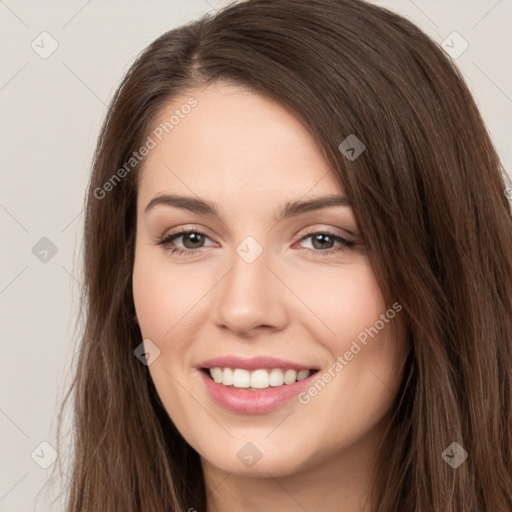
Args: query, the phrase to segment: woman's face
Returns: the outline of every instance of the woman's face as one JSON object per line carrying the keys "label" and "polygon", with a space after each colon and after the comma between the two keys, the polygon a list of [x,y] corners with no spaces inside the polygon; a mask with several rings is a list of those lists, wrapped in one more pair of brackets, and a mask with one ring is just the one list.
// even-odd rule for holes
{"label": "woman's face", "polygon": [[[304,126],[282,107],[240,87],[217,83],[205,89],[192,89],[163,109],[153,128],[138,187],[136,252],[133,275],[133,291],[137,317],[149,356],[149,370],[161,400],[177,429],[208,465],[231,473],[289,475],[350,452],[373,451],[386,424],[386,414],[396,393],[404,351],[392,331],[402,306],[385,303],[363,246],[351,207],[343,200],[303,207],[296,206],[313,200],[343,196],[321,152]],[[211,373],[218,382],[211,379],[208,367],[219,367]]]}

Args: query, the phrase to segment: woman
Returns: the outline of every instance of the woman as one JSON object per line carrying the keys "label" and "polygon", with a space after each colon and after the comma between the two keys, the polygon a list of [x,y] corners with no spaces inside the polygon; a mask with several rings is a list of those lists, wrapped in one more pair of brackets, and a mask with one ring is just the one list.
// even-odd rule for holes
{"label": "woman", "polygon": [[410,22],[379,7],[356,0],[249,0],[162,35],[141,54],[116,92],[100,135],[87,200],[85,231],[85,326],[73,389],[75,401],[75,454],[67,510],[136,511],[322,510],[329,511],[512,511],[512,218],[501,164],[466,85],[443,51]]}

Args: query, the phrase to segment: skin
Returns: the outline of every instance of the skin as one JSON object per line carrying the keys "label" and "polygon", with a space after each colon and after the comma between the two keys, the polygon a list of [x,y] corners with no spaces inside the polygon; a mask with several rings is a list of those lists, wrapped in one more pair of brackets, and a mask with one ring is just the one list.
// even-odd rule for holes
{"label": "skin", "polygon": [[[217,82],[206,88],[191,89],[168,104],[155,121],[155,128],[192,96],[199,102],[145,158],[138,182],[136,251],[133,273],[133,293],[140,330],[161,352],[148,369],[167,412],[185,439],[201,456],[208,495],[208,512],[279,510],[369,511],[368,488],[377,450],[388,422],[391,404],[396,394],[406,349],[388,322],[306,406],[295,398],[271,413],[247,415],[228,411],[213,401],[199,376],[197,365],[208,358],[224,355],[254,356],[270,355],[326,371],[366,327],[372,326],[388,309],[369,262],[350,206],[333,206],[276,222],[274,217],[286,201],[305,200],[324,195],[342,194],[320,150],[306,128],[283,107],[241,87]],[[217,203],[221,218],[163,205],[144,211],[151,198],[164,193],[192,196]],[[235,250],[248,235],[254,238],[264,251],[249,265]],[[202,231],[208,235],[202,243],[189,236],[178,237],[165,248],[156,241],[179,228]],[[350,249],[335,241],[314,245],[314,236],[301,240],[309,231],[333,233],[357,243]],[[262,453],[259,462],[248,468],[236,454],[249,441]],[[169,247],[188,248],[196,253],[188,255],[171,254]],[[321,253],[333,248],[344,249],[326,256]]]}

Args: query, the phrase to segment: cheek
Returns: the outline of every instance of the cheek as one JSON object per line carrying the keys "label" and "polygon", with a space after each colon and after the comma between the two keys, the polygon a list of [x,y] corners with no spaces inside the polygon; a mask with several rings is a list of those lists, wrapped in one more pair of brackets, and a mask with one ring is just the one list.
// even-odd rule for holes
{"label": "cheek", "polygon": [[[337,419],[327,424],[336,426],[342,419],[345,433],[356,437],[363,427],[369,428],[377,423],[388,409],[397,389],[400,368],[404,354],[400,340],[396,339],[393,327],[400,313],[386,303],[369,264],[363,264],[339,270],[330,277],[324,273],[310,276],[309,283],[315,283],[315,287],[309,286],[306,300],[312,311],[317,312],[321,327],[315,330],[317,342],[321,343],[332,356],[332,365],[318,376],[315,386],[306,391],[301,402],[313,417],[330,416]],[[326,428],[333,439],[337,437],[336,428]],[[301,292],[305,298],[306,288]]]}
{"label": "cheek", "polygon": [[[143,339],[149,339],[158,346],[161,356],[148,368],[156,388],[168,412],[175,411],[187,411],[188,394],[181,394],[180,387],[172,376],[182,380],[184,376],[181,371],[182,365],[188,365],[186,348],[194,337],[197,324],[194,320],[201,309],[201,303],[197,301],[204,293],[204,279],[202,285],[178,267],[171,269],[165,262],[165,252],[161,256],[142,247],[136,254],[132,279],[134,301],[139,325]],[[184,422],[185,413],[179,421]]]}
{"label": "cheek", "polygon": [[[329,284],[329,300],[324,302],[324,309],[326,321],[334,331],[334,335],[324,339],[334,359],[342,357],[343,369],[340,373],[346,381],[351,383],[352,397],[357,395],[361,398],[367,394],[377,393],[380,389],[385,390],[392,380],[400,355],[399,350],[400,346],[393,330],[398,313],[385,301],[370,264],[351,269],[343,279],[338,281],[340,285]],[[353,388],[357,385],[358,389]]]}
{"label": "cheek", "polygon": [[369,262],[365,260],[342,267],[334,267],[328,270],[321,268],[288,277],[294,284],[294,292],[306,305],[309,310],[314,316],[308,315],[310,327],[317,325],[316,334],[329,351],[338,353],[345,350],[344,346],[368,327],[372,326],[378,320],[380,315],[386,311],[387,307]]}
{"label": "cheek", "polygon": [[181,326],[186,323],[187,315],[192,309],[197,310],[201,308],[198,302],[207,289],[208,283],[205,283],[204,276],[199,279],[179,267],[172,269],[165,262],[165,253],[155,255],[141,249],[136,255],[133,274],[133,296],[139,324],[144,337],[162,341],[172,336],[172,331],[179,321]]}
{"label": "cheek", "polygon": [[133,275],[133,294],[136,312],[140,328],[144,338],[149,338],[151,339],[160,338],[165,331],[171,327],[171,313],[176,305],[173,295],[174,288],[169,287],[164,276],[160,275],[154,269],[152,270],[142,261],[135,263]]}

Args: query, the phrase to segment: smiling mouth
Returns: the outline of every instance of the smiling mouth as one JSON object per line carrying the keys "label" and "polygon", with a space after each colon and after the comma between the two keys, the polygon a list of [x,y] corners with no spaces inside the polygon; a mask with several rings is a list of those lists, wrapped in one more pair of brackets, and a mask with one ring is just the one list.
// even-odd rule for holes
{"label": "smiling mouth", "polygon": [[299,370],[279,368],[271,368],[267,369],[263,368],[251,371],[239,368],[219,367],[201,368],[201,370],[213,381],[227,388],[254,391],[258,391],[292,385],[309,377],[318,371],[317,369],[303,370]]}

